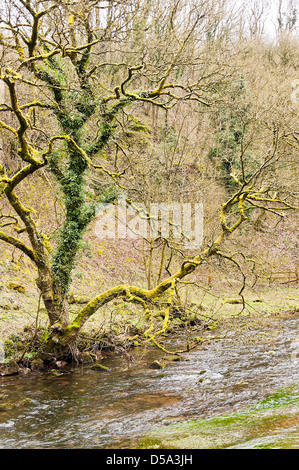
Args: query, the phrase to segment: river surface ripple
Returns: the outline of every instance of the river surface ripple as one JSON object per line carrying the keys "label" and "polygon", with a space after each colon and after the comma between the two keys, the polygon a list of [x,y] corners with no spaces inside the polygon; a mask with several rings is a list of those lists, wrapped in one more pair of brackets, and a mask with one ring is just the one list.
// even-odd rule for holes
{"label": "river surface ripple", "polygon": [[[138,349],[133,353],[134,361],[128,366],[122,357],[107,357],[102,363],[111,369],[107,372],[99,372],[86,365],[73,368],[59,377],[43,374],[31,374],[0,378],[0,393],[3,401],[15,402],[28,396],[33,402],[26,406],[21,406],[0,413],[0,448],[123,448],[134,447],[140,438],[154,427],[170,424],[185,419],[196,419],[214,416],[220,413],[234,411],[265,397],[275,390],[289,385],[299,380],[299,326],[298,317],[294,317],[273,322],[270,342],[263,339],[263,331],[253,328],[243,331],[241,336],[236,332],[228,330],[224,338],[199,347],[184,355],[188,360],[169,363],[163,370],[155,370],[149,367],[150,363],[161,356],[160,351],[150,349],[142,352]],[[174,350],[182,343],[183,337],[165,339],[165,346]]]}

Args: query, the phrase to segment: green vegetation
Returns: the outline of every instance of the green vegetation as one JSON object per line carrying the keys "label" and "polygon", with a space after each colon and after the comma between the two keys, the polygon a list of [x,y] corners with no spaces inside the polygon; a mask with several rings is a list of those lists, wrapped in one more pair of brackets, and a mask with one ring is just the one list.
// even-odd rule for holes
{"label": "green vegetation", "polygon": [[[193,421],[187,421],[165,427],[152,432],[150,437],[145,438],[139,443],[139,448],[168,448],[183,449],[214,448],[226,448],[240,445],[246,448],[284,447],[284,443],[280,441],[279,430],[287,426],[298,426],[298,416],[296,412],[299,402],[299,384],[295,383],[291,386],[277,391],[260,401],[248,407],[243,410],[210,418]],[[266,438],[267,445],[262,437]]]}
{"label": "green vegetation", "polygon": [[[5,287],[28,297],[30,306],[21,307],[15,318],[24,320],[28,312],[35,321],[31,337],[19,362],[38,356],[45,360],[80,360],[82,351],[82,337],[86,326],[90,329],[97,314],[100,326],[95,331],[95,341],[107,335],[107,325],[118,337],[126,326],[130,344],[150,342],[167,352],[158,339],[176,326],[184,327],[206,320],[202,305],[208,298],[217,299],[219,309],[238,315],[257,309],[246,298],[254,289],[271,283],[276,272],[287,273],[282,281],[290,287],[298,281],[296,222],[297,198],[298,109],[291,90],[296,76],[298,43],[294,34],[296,21],[286,21],[281,11],[279,31],[272,45],[259,29],[261,17],[252,13],[247,30],[231,10],[230,2],[221,1],[221,8],[207,1],[129,1],[120,7],[118,1],[103,2],[83,1],[74,2],[17,0],[12,4],[6,2],[1,13],[0,104],[0,239]],[[150,234],[137,239],[104,240],[96,236],[97,210],[104,201],[115,207],[119,194],[126,201],[133,226],[137,212],[143,220],[154,222],[149,203],[202,202],[204,207],[204,238],[201,246],[186,249],[186,234],[175,235],[175,222],[166,235],[160,227],[157,237]],[[213,309],[208,307],[207,317],[210,329],[218,324]],[[126,320],[117,325],[112,319],[114,310]],[[46,333],[40,334],[39,324],[42,320]]]}

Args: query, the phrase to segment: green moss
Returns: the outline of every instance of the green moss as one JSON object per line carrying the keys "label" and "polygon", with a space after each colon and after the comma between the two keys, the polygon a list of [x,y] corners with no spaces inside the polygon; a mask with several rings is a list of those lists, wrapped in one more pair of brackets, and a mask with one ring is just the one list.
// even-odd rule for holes
{"label": "green moss", "polygon": [[13,404],[8,402],[6,403],[0,403],[0,412],[3,412],[11,409],[12,407],[13,409]]}
{"label": "green moss", "polygon": [[154,448],[151,446],[162,448],[224,448],[230,446],[259,437],[271,435],[272,430],[276,430],[285,425],[286,419],[291,419],[294,424],[298,423],[298,419],[294,418],[294,407],[298,406],[299,402],[299,383],[296,383],[291,386],[277,391],[272,394],[268,397],[252,405],[241,411],[233,413],[221,415],[213,418],[182,422],[171,426],[163,427],[152,432],[151,435],[141,440],[139,446],[142,448]]}
{"label": "green moss", "polygon": [[44,330],[41,335],[41,342],[45,342],[49,339],[50,335],[50,334],[49,330]]}
{"label": "green moss", "polygon": [[20,283],[11,281],[7,286],[10,290],[13,290],[20,293],[25,293],[26,291],[26,287],[21,284]]}
{"label": "green moss", "polygon": [[209,330],[213,330],[217,328],[218,328],[219,324],[219,323],[220,322],[216,321],[214,322],[213,322],[207,326],[208,331]]}
{"label": "green moss", "polygon": [[19,406],[25,406],[32,403],[32,400],[29,398],[24,398],[18,402],[12,403],[10,402],[0,403],[0,412],[3,412],[8,411]]}
{"label": "green moss", "polygon": [[256,411],[262,411],[270,409],[274,409],[286,406],[295,405],[299,405],[299,384],[296,383],[286,388],[281,389],[272,394],[256,404],[253,408]]}
{"label": "green moss", "polygon": [[99,371],[100,372],[104,372],[109,370],[109,368],[104,366],[101,364],[95,364],[90,368],[93,370]]}

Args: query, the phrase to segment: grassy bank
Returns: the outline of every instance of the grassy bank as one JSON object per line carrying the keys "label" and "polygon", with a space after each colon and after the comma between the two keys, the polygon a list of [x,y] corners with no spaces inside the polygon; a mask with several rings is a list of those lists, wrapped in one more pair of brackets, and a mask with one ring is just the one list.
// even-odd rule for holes
{"label": "grassy bank", "polygon": [[[193,296],[187,305],[184,318],[191,317],[195,313],[199,318],[218,321],[243,316],[263,319],[278,314],[299,309],[299,297],[297,287],[285,287],[274,286],[257,288],[245,295],[246,305],[245,311],[233,291],[219,289],[207,291],[199,297]],[[0,312],[1,338],[5,339],[12,334],[21,332],[25,326],[47,326],[47,317],[43,305],[39,303],[38,292],[33,289],[27,289],[24,294],[10,289],[3,282],[0,293]],[[86,331],[101,329],[104,333],[119,333],[135,329],[141,328],[146,325],[141,311],[136,310],[121,300],[117,300],[107,308],[96,313],[85,326]],[[71,312],[74,316],[82,305],[75,302],[71,305]],[[80,302],[82,297],[78,297]]]}
{"label": "grassy bank", "polygon": [[[191,339],[192,344],[210,340],[212,330],[212,336],[217,340],[218,332],[216,328],[220,325],[224,326],[224,331],[234,330],[238,339],[238,332],[242,335],[242,330],[258,325],[263,335],[263,325],[299,310],[299,297],[296,287],[263,286],[249,292],[245,296],[246,301],[245,308],[232,289],[213,289],[203,291],[200,296],[191,295],[181,311],[172,313],[167,328],[167,334],[183,328],[186,332],[186,340]],[[97,357],[101,357],[101,350],[110,349],[117,352],[135,346],[142,345],[144,340],[143,333],[149,326],[149,322],[144,318],[143,310],[125,303],[122,299],[118,299],[105,308],[94,314],[82,330],[80,338],[81,344],[80,350],[95,353]],[[30,346],[32,338],[41,338],[48,325],[48,319],[42,303],[34,286],[26,285],[25,292],[11,288],[8,277],[1,285],[0,310],[0,339],[5,342],[9,339],[9,348],[5,349],[15,358],[27,353],[28,345]],[[74,298],[71,307],[71,315],[76,315],[77,311],[81,308],[84,298],[83,294]],[[164,318],[154,318],[158,331],[161,327]],[[163,345],[163,336],[156,339]],[[253,336],[250,341],[262,340]],[[269,340],[266,332],[264,340]],[[97,342],[93,345],[95,338]]]}
{"label": "grassy bank", "polygon": [[[245,296],[246,307],[243,311],[243,306],[232,291],[218,289],[207,291],[199,297],[193,297],[186,306],[182,321],[187,321],[196,315],[200,319],[208,321],[222,321],[244,317],[253,319],[257,321],[264,321],[271,317],[299,309],[299,297],[297,287],[285,287],[274,286],[256,288],[254,292],[250,292]],[[23,331],[24,327],[46,327],[48,322],[45,310],[39,300],[37,291],[29,288],[24,294],[10,289],[3,282],[0,293],[0,334],[2,340],[7,338],[12,334],[17,334]],[[124,335],[130,336],[146,328],[146,323],[141,310],[135,309],[121,300],[117,300],[104,310],[98,311],[86,325],[84,331],[87,333],[99,331],[103,334]],[[81,306],[74,302],[71,306],[71,312],[74,316]],[[180,321],[176,318],[174,324]]]}

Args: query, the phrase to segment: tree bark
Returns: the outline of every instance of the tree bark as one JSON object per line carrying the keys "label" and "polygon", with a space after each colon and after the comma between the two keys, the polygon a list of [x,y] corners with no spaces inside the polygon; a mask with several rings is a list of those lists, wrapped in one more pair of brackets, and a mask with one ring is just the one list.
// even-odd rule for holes
{"label": "tree bark", "polygon": [[69,312],[67,294],[61,287],[57,286],[51,277],[50,273],[40,272],[39,277],[37,281],[37,287],[39,288],[49,319],[50,326],[52,327],[59,324],[61,328],[66,328],[69,323]]}

